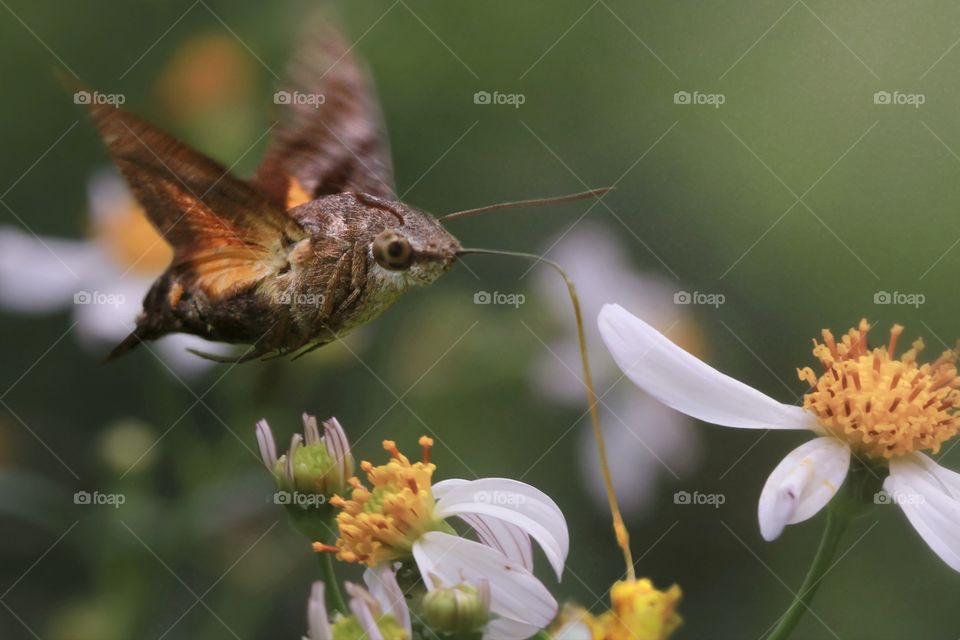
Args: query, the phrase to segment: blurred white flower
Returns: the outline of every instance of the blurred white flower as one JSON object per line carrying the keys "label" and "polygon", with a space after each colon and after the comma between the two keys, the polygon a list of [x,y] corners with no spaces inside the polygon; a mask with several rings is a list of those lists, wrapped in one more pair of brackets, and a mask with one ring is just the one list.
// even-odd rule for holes
{"label": "blurred white flower", "polygon": [[[156,277],[164,271],[173,253],[150,224],[121,177],[114,170],[105,170],[90,178],[89,196],[91,238],[84,240],[39,237],[12,227],[0,227],[0,306],[26,314],[50,313],[71,307],[76,324],[75,333],[82,344],[99,353],[122,340],[133,328],[142,300]],[[210,343],[194,336],[178,334],[157,341],[150,347],[180,375],[198,373],[213,364],[186,352],[188,347],[225,355],[230,352],[230,346]]]}
{"label": "blurred white flower", "polygon": [[[658,402],[618,383],[621,373],[607,353],[593,320],[606,302],[628,300],[632,308],[641,309],[644,319],[668,334],[686,348],[695,352],[701,349],[697,328],[687,307],[673,304],[677,285],[657,273],[642,273],[632,265],[617,236],[604,226],[584,220],[550,249],[550,257],[564,268],[576,285],[585,320],[585,328],[595,385],[603,403],[600,408],[614,485],[625,513],[636,516],[655,498],[660,477],[674,478],[693,468],[699,458],[699,439],[690,419],[665,408]],[[549,351],[535,364],[532,375],[536,388],[553,402],[573,407],[582,407],[585,399],[576,329],[571,318],[570,304],[564,283],[553,273],[544,270],[537,273],[536,287],[540,297],[546,300],[552,315],[562,320],[566,331],[548,345]],[[585,424],[580,434],[580,467],[590,492],[598,505],[606,505],[606,494],[589,424]]]}
{"label": "blurred white flower", "polygon": [[911,348],[896,358],[896,346],[903,327],[895,324],[886,343],[871,348],[868,343],[869,324],[865,320],[837,340],[829,330],[823,330],[823,343],[814,342],[813,353],[824,369],[819,377],[809,368],[797,369],[800,379],[811,385],[802,407],[782,403],[722,373],[683,350],[646,323],[618,305],[607,305],[598,317],[601,334],[621,369],[637,386],[669,407],[695,418],[721,426],[754,429],[796,429],[812,431],[817,437],[792,450],[771,473],[760,495],[758,513],[761,535],[768,541],[776,539],[788,525],[808,520],[826,506],[845,482],[853,458],[876,469],[889,469],[883,485],[887,493],[874,495],[874,503],[897,503],[926,544],[950,567],[960,572],[960,474],[939,465],[922,451],[938,453],[943,443],[960,433],[960,375],[956,369],[957,352],[949,349],[931,363],[918,364],[917,357],[924,347],[922,339],[914,342]]}

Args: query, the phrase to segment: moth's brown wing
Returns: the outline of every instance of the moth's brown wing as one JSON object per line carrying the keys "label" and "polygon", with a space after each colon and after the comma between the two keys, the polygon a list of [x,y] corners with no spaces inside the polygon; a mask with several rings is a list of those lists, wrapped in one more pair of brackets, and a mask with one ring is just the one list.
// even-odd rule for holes
{"label": "moth's brown wing", "polygon": [[245,182],[235,178],[222,166],[159,129],[123,110],[104,105],[93,105],[90,111],[111,155],[153,224],[174,249],[173,267],[184,274],[186,286],[196,286],[212,298],[218,298],[254,283],[283,266],[285,247],[306,236],[303,229],[281,209]]}
{"label": "moth's brown wing", "polygon": [[341,36],[331,28],[317,25],[299,48],[290,66],[287,83],[274,96],[280,112],[280,120],[273,132],[272,140],[252,182],[278,206],[288,209],[321,196],[345,192],[361,192],[388,199],[394,199],[393,171],[382,116],[372,83],[365,71],[353,57]]}

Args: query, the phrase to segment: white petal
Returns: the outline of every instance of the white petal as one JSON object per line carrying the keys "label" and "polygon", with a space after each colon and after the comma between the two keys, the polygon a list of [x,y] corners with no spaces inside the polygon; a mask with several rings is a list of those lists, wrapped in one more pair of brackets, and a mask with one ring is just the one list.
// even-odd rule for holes
{"label": "white petal", "polygon": [[[481,542],[500,551],[511,560],[531,571],[533,570],[533,555],[530,537],[525,531],[518,526],[497,518],[473,514],[462,513],[457,516],[470,526],[477,534]],[[432,488],[435,498],[440,499],[446,495],[452,487],[466,485],[469,481],[461,479],[449,479],[436,483]]]}
{"label": "white petal", "polygon": [[606,305],[600,313],[598,323],[604,341],[620,368],[639,387],[665,404],[697,419],[717,425],[744,428],[816,429],[816,420],[800,407],[782,403],[720,372],[686,352],[653,328],[618,305]]}
{"label": "white petal", "polygon": [[924,454],[916,453],[890,461],[890,475],[884,483],[884,488],[901,507],[912,525],[934,552],[949,566],[956,571],[960,571],[960,474],[942,467]]}
{"label": "white petal", "polygon": [[73,302],[73,296],[90,285],[91,279],[96,279],[104,267],[106,261],[96,246],[88,242],[39,237],[11,227],[2,227],[0,231],[0,305],[27,312],[46,312],[65,307]]}
{"label": "white petal", "polygon": [[432,491],[435,498],[439,500],[446,496],[451,490],[469,483],[471,481],[457,478],[452,478],[446,480],[440,481],[432,485]]}
{"label": "white petal", "polygon": [[383,612],[391,614],[400,626],[406,630],[408,637],[412,637],[412,631],[410,615],[404,594],[397,581],[395,571],[390,566],[382,566],[375,568],[368,568],[363,575],[364,581],[371,596],[375,598]]}
{"label": "white petal", "polygon": [[139,204],[133,195],[123,177],[112,167],[106,167],[93,174],[88,182],[88,199],[91,215],[97,223],[112,222],[118,218],[123,219],[129,216],[131,211],[139,208]]}
{"label": "white petal", "polygon": [[261,458],[268,471],[272,474],[274,473],[277,461],[277,455],[274,437],[266,419],[261,419],[256,424],[256,435],[261,455]]}
{"label": "white petal", "polygon": [[325,587],[323,582],[318,581],[313,583],[307,609],[308,625],[308,634],[309,640],[333,640],[332,632],[329,621],[325,600]]}
{"label": "white petal", "polygon": [[835,438],[824,436],[807,442],[790,452],[772,472],[764,487],[759,502],[758,510],[761,534],[767,542],[776,539],[787,524],[793,524],[806,520],[818,512],[830,501],[842,484],[848,472],[850,461],[850,452],[847,446]]}
{"label": "white petal", "polygon": [[553,635],[552,640],[592,640],[592,635],[591,630],[587,624],[578,620],[573,622],[566,624]]}
{"label": "white petal", "polygon": [[151,280],[132,275],[122,278],[119,273],[114,271],[79,288],[74,299],[73,311],[77,324],[77,331],[80,338],[89,347],[102,350],[103,342],[115,343],[127,336],[135,327],[137,317],[142,308],[141,302],[152,284]]}
{"label": "white petal", "polygon": [[293,491],[295,487],[295,471],[294,466],[297,452],[299,448],[303,446],[303,438],[301,434],[296,433],[291,436],[291,443],[285,457],[285,479],[289,485],[289,489]]}
{"label": "white petal", "polygon": [[304,412],[302,415],[302,421],[304,425],[304,432],[305,444],[310,445],[315,444],[320,442],[319,427],[316,417]]}
{"label": "white petal", "polygon": [[355,584],[347,582],[343,585],[350,596],[348,605],[351,612],[363,631],[365,640],[384,640],[381,632],[377,623],[377,616],[371,608],[370,596],[362,588]]}
{"label": "white petal", "polygon": [[343,428],[335,417],[331,418],[323,422],[324,432],[323,440],[328,450],[333,456],[334,460],[340,471],[340,475],[344,478],[351,474],[347,464],[347,457],[350,453],[350,449],[349,442]]}
{"label": "white petal", "polygon": [[[436,504],[436,515],[441,518],[471,514],[498,519],[517,527],[538,542],[560,580],[569,549],[569,534],[565,520],[559,508],[546,494],[531,486],[515,480],[500,478],[483,478],[447,488]],[[498,538],[499,546],[507,544],[506,538],[501,542]]]}
{"label": "white petal", "polygon": [[[483,640],[526,640],[534,636],[537,632],[541,630],[539,626],[504,618],[496,618],[488,623],[484,629]],[[585,640],[590,640],[588,635]]]}
{"label": "white petal", "polygon": [[413,555],[428,590],[464,583],[478,585],[487,580],[490,588],[491,612],[505,619],[530,625],[538,629],[546,627],[556,615],[558,608],[557,602],[543,584],[525,568],[511,561],[495,549],[471,540],[440,532],[430,532],[424,535],[413,545]]}

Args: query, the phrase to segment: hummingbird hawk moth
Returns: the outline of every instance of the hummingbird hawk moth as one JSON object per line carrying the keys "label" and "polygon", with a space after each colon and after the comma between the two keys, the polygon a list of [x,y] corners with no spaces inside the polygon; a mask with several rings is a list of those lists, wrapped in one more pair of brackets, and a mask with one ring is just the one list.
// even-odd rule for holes
{"label": "hummingbird hawk moth", "polygon": [[[119,107],[92,103],[89,110],[111,156],[160,235],[173,247],[173,260],[146,295],[134,329],[107,357],[112,360],[145,342],[176,332],[193,334],[212,341],[252,345],[243,356],[232,360],[194,350],[198,356],[234,363],[287,354],[297,357],[332,341],[378,316],[407,290],[432,283],[466,251],[435,217],[397,200],[382,117],[371,82],[338,33],[322,28],[301,46],[292,63],[279,106],[282,112],[260,165],[248,181],[232,176],[229,170],[165,132]],[[528,201],[459,212],[456,216],[535,202]],[[561,201],[600,193],[596,191],[538,202]]]}

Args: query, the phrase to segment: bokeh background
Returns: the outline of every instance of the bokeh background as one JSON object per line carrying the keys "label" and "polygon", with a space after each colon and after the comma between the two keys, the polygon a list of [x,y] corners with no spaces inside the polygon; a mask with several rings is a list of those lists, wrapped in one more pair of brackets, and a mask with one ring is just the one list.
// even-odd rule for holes
{"label": "bokeh background", "polygon": [[[959,335],[956,276],[960,262],[960,47],[960,6],[948,1],[716,2],[371,0],[351,3],[223,1],[41,3],[1,0],[0,75],[3,79],[0,225],[52,248],[23,287],[4,283],[0,390],[0,637],[63,640],[150,638],[298,638],[305,628],[304,604],[319,568],[304,542],[288,525],[255,453],[254,421],[266,416],[283,441],[298,428],[301,410],[341,419],[362,458],[379,459],[383,437],[411,446],[425,430],[438,435],[438,477],[509,476],[535,484],[560,502],[572,531],[569,571],[556,592],[598,610],[622,571],[603,502],[594,489],[583,405],[566,365],[572,317],[551,276],[518,261],[476,257],[425,290],[415,291],[350,340],[294,362],[196,368],[144,350],[106,367],[97,362],[109,345],[88,334],[71,303],[27,306],[59,269],[56,238],[78,240],[106,254],[136,240],[132,231],[107,237],[91,221],[90,180],[110,163],[89,122],[57,79],[59,73],[126,98],[126,104],[246,176],[256,164],[274,109],[272,94],[303,18],[320,7],[335,15],[376,79],[389,128],[399,192],[411,203],[436,214],[493,202],[617,185],[604,201],[492,214],[450,225],[466,245],[566,255],[591,303],[619,301],[718,367],[786,402],[804,393],[794,369],[811,363],[810,340],[823,326],[843,331],[866,315],[883,332],[896,320],[938,352]],[[600,347],[591,355],[612,400],[606,413],[641,574],[684,589],[682,638],[760,638],[787,605],[817,542],[823,516],[791,528],[774,544],[761,541],[754,511],[765,477],[804,434],[743,432],[684,422],[644,404]],[[796,638],[955,638],[960,615],[943,597],[957,593],[958,578],[927,549],[896,507],[879,506],[854,526]],[[77,491],[124,495],[123,506],[74,504]],[[678,491],[724,495],[720,507],[675,504]],[[480,291],[525,295],[522,306],[474,304]],[[479,91],[523,95],[522,106],[475,103]],[[675,304],[678,291],[692,294],[721,304]],[[878,90],[915,104],[877,104]],[[940,461],[957,469],[957,453],[948,449]],[[71,291],[98,286],[79,279]]]}

